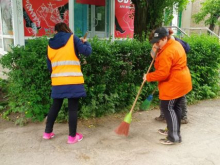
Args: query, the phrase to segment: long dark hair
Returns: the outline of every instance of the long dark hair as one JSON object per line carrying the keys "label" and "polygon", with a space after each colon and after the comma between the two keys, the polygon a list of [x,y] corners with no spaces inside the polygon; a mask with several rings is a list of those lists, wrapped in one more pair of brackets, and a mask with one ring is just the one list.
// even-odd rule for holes
{"label": "long dark hair", "polygon": [[61,22],[62,23],[57,23],[54,28],[54,31],[61,32],[72,33],[72,31],[70,29],[65,23]]}

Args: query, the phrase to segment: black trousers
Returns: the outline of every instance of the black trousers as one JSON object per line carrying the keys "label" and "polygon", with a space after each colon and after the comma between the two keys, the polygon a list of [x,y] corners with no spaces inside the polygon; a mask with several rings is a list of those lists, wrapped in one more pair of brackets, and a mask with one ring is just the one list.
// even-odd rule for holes
{"label": "black trousers", "polygon": [[160,105],[160,107],[164,113],[165,118],[167,123],[168,133],[167,139],[173,142],[180,142],[182,141],[180,133],[181,121],[181,116],[182,112],[181,103],[183,102],[184,96],[181,97],[176,99],[170,100],[161,100]]}
{"label": "black trousers", "polygon": [[[79,102],[79,98],[69,98],[68,101],[69,120],[69,136],[73,136],[73,138],[76,134],[77,124],[77,113]],[[51,133],[53,130],[54,123],[62,106],[63,102],[64,99],[53,99],[53,103],[48,114],[46,125],[45,132],[47,133]]]}
{"label": "black trousers", "polygon": [[[188,113],[187,106],[187,101],[186,96],[182,96],[185,98],[183,99],[181,99],[180,103],[182,110],[181,119],[186,119],[187,117],[187,111]],[[161,108],[160,110],[160,114],[163,118],[164,116],[164,114]]]}

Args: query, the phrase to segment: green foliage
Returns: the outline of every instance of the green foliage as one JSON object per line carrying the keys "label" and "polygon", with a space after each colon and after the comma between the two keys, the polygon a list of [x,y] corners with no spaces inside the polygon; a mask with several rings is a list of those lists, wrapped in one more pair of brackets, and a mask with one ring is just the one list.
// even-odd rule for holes
{"label": "green foliage", "polygon": [[219,43],[217,39],[213,37],[205,35],[201,35],[201,36],[194,35],[189,38],[185,38],[185,39],[189,44],[191,48],[190,52],[188,55],[188,66],[189,66],[192,78],[193,86],[193,90],[187,97],[190,103],[196,100],[200,100],[204,99],[213,98],[217,96],[220,89],[220,85],[219,87],[220,81],[219,75],[220,63],[220,47]]}
{"label": "green foliage", "polygon": [[4,114],[8,114],[10,112],[15,112],[24,113],[27,118],[31,118],[34,120],[42,120],[47,112],[49,108],[50,98],[50,81],[47,81],[50,79],[50,75],[47,69],[46,63],[47,45],[48,42],[46,38],[37,38],[28,40],[26,46],[21,46],[11,47],[12,51],[6,55],[2,57],[0,61],[3,67],[7,68],[11,71],[8,74],[8,85],[9,105],[10,109]]}
{"label": "green foliage", "polygon": [[4,93],[7,92],[7,80],[3,79],[0,78],[0,91]]}
{"label": "green foliage", "polygon": [[113,42],[109,40],[100,40],[97,38],[93,38],[92,43],[93,52],[92,56],[86,59],[82,59],[83,63],[82,67],[85,78],[87,94],[88,96],[82,100],[82,105],[80,113],[82,117],[94,117],[101,116],[108,113],[113,113],[121,111],[122,109],[129,108],[133,101],[138,89],[142,82],[142,76],[146,71],[151,61],[151,58],[149,54],[151,46],[147,41],[143,42],[128,39],[123,41]]}
{"label": "green foliage", "polygon": [[145,32],[146,36],[148,34],[153,30],[163,25],[161,24],[164,23],[164,25],[169,25],[173,17],[173,12],[172,12],[174,8],[179,12],[183,10],[186,6],[189,1],[190,0],[150,0],[152,1],[146,0],[131,0],[132,2],[135,6],[134,25],[134,35],[137,39],[141,40],[142,32]]}
{"label": "green foliage", "polygon": [[0,78],[0,116],[2,115],[2,111],[4,111],[8,104],[7,95],[7,93],[8,89],[7,91],[8,85],[7,80],[3,79]]}
{"label": "green foliage", "polygon": [[27,119],[26,119],[22,117],[23,118],[19,118],[15,121],[15,125],[23,126],[27,124]]}
{"label": "green foliage", "polygon": [[[162,8],[160,5],[160,10],[162,11],[161,13],[160,22],[157,18],[158,24],[159,26],[160,24],[158,23],[164,22],[165,25],[169,25],[171,22],[173,18],[173,9],[174,9],[179,12],[182,12],[186,6],[189,2],[189,0],[164,0],[162,5],[164,6]],[[159,3],[159,0],[156,2],[154,1],[155,4]],[[156,9],[152,9],[150,10],[154,10]],[[166,14],[163,13],[165,12]],[[160,2],[162,2],[161,0]]]}
{"label": "green foliage", "polygon": [[220,0],[206,0],[206,1],[202,3],[202,6],[199,12],[198,13],[193,15],[193,17],[196,23],[198,23],[205,20],[205,25],[210,25],[219,24],[220,22],[218,19],[220,16]]}
{"label": "green foliage", "polygon": [[[90,42],[93,48],[93,52],[91,56],[86,59],[84,56],[80,57],[83,72],[85,80],[85,86],[87,93],[87,97],[80,100],[79,115],[82,118],[99,117],[108,114],[116,113],[130,110],[132,104],[141,85],[143,74],[147,71],[152,59],[150,55],[151,46],[147,40],[141,42],[135,39],[131,40],[127,39],[122,41],[100,40],[94,37]],[[29,40],[25,47],[12,47],[12,51],[2,57],[0,61],[2,65],[11,70],[8,74],[8,82],[9,108],[3,116],[6,118],[11,112],[24,114],[26,118],[30,118],[33,120],[42,120],[48,111],[51,104],[50,93],[50,76],[46,66],[46,52],[48,42],[46,38],[36,38],[38,39]],[[217,40],[209,36],[193,36],[189,38],[184,38],[189,44],[191,48],[188,58],[188,64],[191,72],[193,84],[193,90],[187,96],[189,104],[198,100],[217,97],[219,90],[220,46]],[[137,102],[136,109],[151,93],[155,88],[156,83],[146,83]],[[68,115],[67,100],[65,100],[62,109],[58,115],[57,122],[68,121]],[[158,91],[156,91],[152,104],[158,105]],[[22,118],[15,123],[21,124],[26,120]]]}

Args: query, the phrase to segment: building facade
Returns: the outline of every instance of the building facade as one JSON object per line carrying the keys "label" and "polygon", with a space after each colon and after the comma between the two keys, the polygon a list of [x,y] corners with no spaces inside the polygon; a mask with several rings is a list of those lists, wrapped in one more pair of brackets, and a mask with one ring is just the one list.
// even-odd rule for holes
{"label": "building facade", "polygon": [[60,22],[64,22],[69,25],[70,29],[79,37],[84,35],[88,30],[88,37],[92,37],[97,36],[101,38],[109,38],[110,36],[113,38],[124,38],[128,37],[133,38],[134,22],[132,15],[134,9],[131,4],[131,0],[0,0],[0,54],[4,54],[8,51],[10,51],[10,45],[24,45],[26,40],[33,37],[48,36],[52,35],[54,32],[54,25]]}
{"label": "building facade", "polygon": [[[202,21],[198,24],[197,25],[192,17],[193,15],[198,13],[200,10],[202,6],[202,3],[206,0],[195,0],[193,1],[188,3],[186,8],[182,13],[182,17],[181,24],[180,28],[181,28],[189,34],[192,33],[207,33],[207,30],[204,29],[209,27],[208,25],[206,26],[204,22],[205,21]],[[216,25],[214,29],[214,33],[218,35],[220,35],[220,26]]]}

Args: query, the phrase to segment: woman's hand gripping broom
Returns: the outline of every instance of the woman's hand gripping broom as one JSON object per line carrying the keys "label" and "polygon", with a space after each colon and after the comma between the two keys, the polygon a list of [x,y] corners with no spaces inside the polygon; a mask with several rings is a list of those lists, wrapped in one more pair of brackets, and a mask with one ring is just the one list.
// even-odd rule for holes
{"label": "woman's hand gripping broom", "polygon": [[[143,81],[136,97],[134,102],[133,103],[132,107],[128,114],[125,116],[124,121],[118,126],[119,127],[115,129],[115,132],[116,134],[128,136],[130,124],[132,120],[132,113],[137,101],[141,91],[145,82],[146,81]],[[153,59],[150,65],[146,74],[148,74],[154,62],[155,58],[156,53],[157,55],[158,50],[156,50],[155,55],[153,57]]]}

